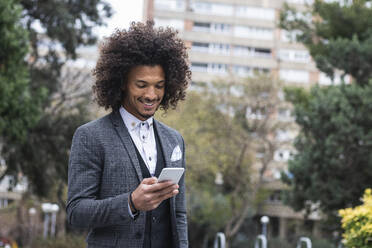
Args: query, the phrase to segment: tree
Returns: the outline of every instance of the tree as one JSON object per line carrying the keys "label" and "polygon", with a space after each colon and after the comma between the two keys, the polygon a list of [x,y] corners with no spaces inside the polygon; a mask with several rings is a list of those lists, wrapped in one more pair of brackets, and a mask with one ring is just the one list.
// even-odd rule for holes
{"label": "tree", "polygon": [[372,15],[371,0],[365,0],[347,1],[349,0],[331,1],[316,0],[310,8],[303,12],[299,12],[285,4],[280,17],[280,27],[296,34],[296,40],[304,44],[308,49],[318,68],[333,79],[335,70],[339,70],[345,75],[351,75],[359,85],[367,85],[372,76],[372,28],[372,19],[369,17]]}
{"label": "tree", "polygon": [[[30,98],[41,100],[41,113],[40,117],[35,125],[27,129],[27,136],[24,142],[9,142],[4,148],[2,155],[6,161],[6,174],[17,176],[20,172],[27,177],[31,191],[41,197],[49,197],[58,195],[59,202],[63,208],[65,201],[64,188],[67,182],[67,174],[68,154],[74,129],[91,118],[87,114],[89,108],[87,95],[89,82],[86,76],[82,76],[82,72],[68,71],[64,73],[66,62],[77,58],[76,50],[79,46],[90,45],[96,43],[96,37],[92,32],[93,27],[103,24],[102,17],[108,17],[112,14],[109,5],[104,1],[99,0],[81,1],[45,1],[23,0],[19,2],[24,8],[22,21],[25,25],[30,36],[30,49],[28,67],[30,71]],[[47,93],[45,98],[41,99],[36,94],[40,88],[45,89]],[[80,88],[77,92],[76,87]]]}
{"label": "tree", "polygon": [[[275,138],[276,130],[286,128],[274,117],[278,110],[283,104],[279,96],[280,84],[268,76],[261,76],[231,83],[217,82],[200,89],[200,93],[190,92],[186,101],[177,112],[169,112],[163,121],[180,131],[184,137],[187,148],[187,176],[186,181],[188,199],[190,235],[191,246],[199,246],[215,236],[216,231],[223,231],[229,243],[240,230],[245,220],[254,215],[265,196],[262,189],[264,181],[264,175],[268,170],[279,144]],[[262,155],[256,159],[257,154]]]}
{"label": "tree", "polygon": [[289,171],[293,174],[293,178],[287,178],[286,182],[292,186],[289,202],[295,209],[309,208],[308,201],[320,203],[320,207],[325,213],[330,214],[339,208],[357,204],[359,200],[358,194],[363,191],[365,187],[370,185],[372,178],[372,158],[370,154],[372,142],[372,132],[370,128],[372,124],[372,117],[368,114],[372,109],[372,84],[362,88],[356,84],[351,85],[333,86],[324,88],[314,87],[310,93],[303,90],[287,90],[287,96],[295,106],[296,121],[302,129],[295,141],[295,147],[298,152],[289,163]]}
{"label": "tree", "polygon": [[370,129],[372,122],[370,114],[372,110],[372,84],[371,80],[372,56],[371,1],[341,1],[330,3],[317,0],[308,11],[300,14],[287,6],[281,14],[281,27],[297,33],[297,41],[302,42],[309,50],[320,70],[333,77],[335,71],[340,71],[345,75],[351,75],[354,80],[352,84],[348,85],[344,83],[327,87],[314,86],[310,92],[302,89],[287,88],[286,93],[287,99],[294,104],[294,115],[297,123],[300,127],[300,132],[294,143],[297,153],[289,163],[289,175],[283,177],[285,182],[291,186],[291,190],[288,195],[287,202],[297,210],[304,209],[310,211],[314,210],[314,205],[330,217],[335,217],[338,209],[358,204],[360,196],[365,188],[371,186],[372,176],[372,158],[370,153],[372,142],[372,133]]}
{"label": "tree", "polygon": [[[30,85],[29,74],[25,57],[28,51],[28,32],[22,26],[20,22],[22,7],[13,0],[5,0],[0,3],[0,70],[0,143],[15,142],[19,142],[25,139],[28,128],[32,127],[37,121],[40,115],[40,102],[39,98],[33,99],[30,93]],[[42,98],[41,92],[38,90],[39,97]]]}
{"label": "tree", "polygon": [[341,215],[342,219],[342,226],[345,231],[343,235],[347,247],[351,247],[366,248],[371,247],[372,241],[372,189],[366,189],[362,200],[363,204],[358,206],[354,208],[350,208],[339,210],[339,214]]}

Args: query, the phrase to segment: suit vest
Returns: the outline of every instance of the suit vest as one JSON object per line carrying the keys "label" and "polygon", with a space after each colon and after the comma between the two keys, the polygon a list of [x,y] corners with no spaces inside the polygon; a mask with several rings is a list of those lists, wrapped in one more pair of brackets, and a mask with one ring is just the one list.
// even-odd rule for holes
{"label": "suit vest", "polygon": [[[172,239],[171,216],[170,201],[171,200],[167,199],[160,204],[157,208],[151,211],[146,211],[145,233],[144,240],[143,248],[169,248],[176,247],[174,244],[175,240]],[[157,152],[157,160],[155,172],[155,176],[159,177],[161,170],[165,167],[165,163],[162,150],[158,136],[155,126],[154,125],[154,130]],[[149,171],[138,150],[136,146],[134,145],[140,165],[143,178],[147,178],[151,177]]]}

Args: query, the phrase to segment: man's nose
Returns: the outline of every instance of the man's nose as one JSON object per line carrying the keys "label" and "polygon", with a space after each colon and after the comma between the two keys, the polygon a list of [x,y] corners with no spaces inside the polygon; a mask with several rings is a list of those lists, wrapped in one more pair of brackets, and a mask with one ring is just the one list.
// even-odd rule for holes
{"label": "man's nose", "polygon": [[145,93],[145,98],[149,100],[155,100],[157,97],[156,91],[154,87],[151,87],[147,88],[147,89]]}

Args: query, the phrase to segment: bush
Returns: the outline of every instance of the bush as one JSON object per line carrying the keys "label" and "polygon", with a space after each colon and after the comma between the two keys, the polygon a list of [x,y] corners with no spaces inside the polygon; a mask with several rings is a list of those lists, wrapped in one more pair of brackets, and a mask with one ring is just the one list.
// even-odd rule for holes
{"label": "bush", "polygon": [[345,241],[345,246],[352,248],[372,248],[372,189],[366,189],[362,200],[363,204],[354,208],[348,208],[340,210],[339,213],[342,218],[342,227],[344,230],[343,237]]}
{"label": "bush", "polygon": [[268,248],[279,248],[277,247],[284,248],[293,248],[294,246],[290,244],[287,240],[285,240],[278,238],[272,238],[274,239],[269,239],[268,242]]}
{"label": "bush", "polygon": [[331,242],[325,239],[311,239],[312,241],[312,247],[317,248],[335,248],[336,246]]}

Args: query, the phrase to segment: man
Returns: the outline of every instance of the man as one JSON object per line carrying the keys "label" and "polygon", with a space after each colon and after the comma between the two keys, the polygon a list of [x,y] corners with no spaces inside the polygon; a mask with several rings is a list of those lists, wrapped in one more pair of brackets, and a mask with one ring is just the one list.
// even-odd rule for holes
{"label": "man", "polygon": [[91,229],[87,238],[88,248],[116,247],[147,248],[188,247],[184,175],[178,185],[170,182],[158,182],[157,178],[164,167],[185,167],[185,148],[183,139],[178,132],[155,120],[153,116],[159,107],[166,110],[170,107],[175,108],[178,101],[185,99],[185,91],[191,76],[187,60],[187,54],[184,44],[171,29],[154,28],[152,22],[144,23],[132,23],[128,31],[117,31],[105,41],[100,49],[100,55],[94,73],[96,78],[93,88],[98,104],[113,111],[108,115],[79,127],[75,133],[72,143],[69,165],[67,214],[69,223],[74,226]]}

